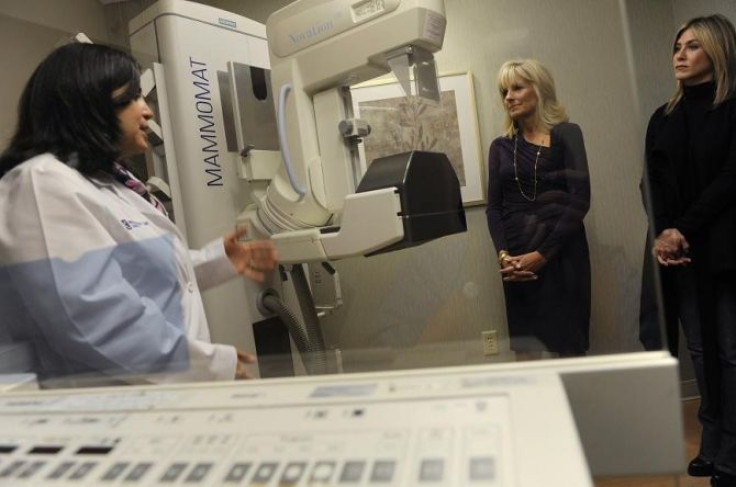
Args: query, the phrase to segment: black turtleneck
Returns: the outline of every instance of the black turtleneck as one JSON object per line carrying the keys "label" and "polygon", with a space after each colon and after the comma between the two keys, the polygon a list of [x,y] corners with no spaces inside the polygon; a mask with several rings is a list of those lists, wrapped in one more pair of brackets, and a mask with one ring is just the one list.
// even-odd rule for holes
{"label": "black turtleneck", "polygon": [[[709,176],[710,171],[703,172],[703,164],[698,162],[704,149],[708,144],[709,133],[712,129],[705,132],[701,131],[706,127],[710,112],[712,112],[716,86],[714,82],[708,82],[693,86],[683,86],[683,98],[680,103],[685,122],[687,158],[682,160],[677,168],[678,180],[678,185],[681,192],[682,202],[685,210],[695,201],[705,188],[712,176]],[[675,225],[683,225],[676,220]],[[690,227],[684,230],[689,231]]]}
{"label": "black turtleneck", "polygon": [[707,113],[713,108],[716,86],[714,82],[708,82],[693,86],[683,86],[683,97],[681,101],[688,124],[688,129],[690,134],[697,133],[699,127],[703,125],[706,119]]}
{"label": "black turtleneck", "polygon": [[714,107],[715,83],[709,82],[698,85],[684,87],[682,98],[670,114],[665,114],[664,106],[659,108],[650,119],[646,141],[646,159],[651,191],[652,207],[656,234],[667,228],[678,228],[688,240],[694,252],[700,254],[700,260],[709,260],[713,271],[736,268],[736,102],[731,98]]}

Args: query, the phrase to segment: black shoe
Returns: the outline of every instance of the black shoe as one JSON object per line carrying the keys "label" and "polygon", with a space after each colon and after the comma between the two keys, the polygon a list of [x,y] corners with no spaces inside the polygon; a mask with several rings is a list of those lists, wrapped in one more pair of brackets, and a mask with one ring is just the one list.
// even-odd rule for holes
{"label": "black shoe", "polygon": [[689,462],[687,471],[689,476],[698,477],[708,477],[714,475],[714,466],[712,462],[704,460],[701,456],[696,456],[693,460]]}
{"label": "black shoe", "polygon": [[736,475],[732,475],[727,473],[714,470],[711,479],[711,487],[736,487]]}

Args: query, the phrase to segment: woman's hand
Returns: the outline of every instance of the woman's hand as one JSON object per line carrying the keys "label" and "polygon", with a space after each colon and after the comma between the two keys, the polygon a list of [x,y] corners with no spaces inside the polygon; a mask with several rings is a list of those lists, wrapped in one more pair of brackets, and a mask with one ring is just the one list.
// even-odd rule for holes
{"label": "woman's hand", "polygon": [[248,372],[246,368],[246,364],[251,364],[256,363],[256,357],[253,355],[240,350],[236,350],[237,355],[237,359],[235,375],[235,380],[240,380],[253,379],[253,376]]}
{"label": "woman's hand", "polygon": [[689,244],[683,235],[676,228],[670,228],[663,231],[655,240],[653,252],[659,263],[664,266],[680,266],[688,264],[691,260],[687,255],[689,248]]}
{"label": "woman's hand", "polygon": [[224,245],[226,253],[231,262],[238,273],[258,282],[263,282],[265,278],[266,273],[274,269],[278,261],[278,253],[275,249],[273,242],[269,240],[240,241],[239,238],[246,234],[246,230],[243,227],[229,234],[224,237]]}
{"label": "woman's hand", "polygon": [[508,282],[523,282],[536,280],[538,276],[536,273],[547,261],[539,252],[535,251],[530,253],[524,254],[517,256],[506,255],[498,261],[501,267],[500,272],[502,276],[502,280]]}
{"label": "woman's hand", "polygon": [[524,271],[528,271],[536,274],[547,262],[546,258],[538,251],[534,251],[529,253],[523,254],[517,257],[518,258],[519,266],[520,270]]}

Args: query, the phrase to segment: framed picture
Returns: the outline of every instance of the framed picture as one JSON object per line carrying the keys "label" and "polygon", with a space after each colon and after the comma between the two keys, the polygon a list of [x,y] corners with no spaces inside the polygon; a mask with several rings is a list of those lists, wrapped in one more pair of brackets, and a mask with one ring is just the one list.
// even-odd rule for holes
{"label": "framed picture", "polygon": [[414,96],[406,97],[395,79],[361,84],[351,88],[355,117],[367,121],[371,127],[371,134],[364,139],[359,148],[363,174],[372,160],[388,155],[413,150],[423,150],[446,153],[460,181],[462,200],[465,206],[484,203],[483,160],[480,147],[475,99],[471,72],[463,72],[439,76],[440,96],[439,104]]}

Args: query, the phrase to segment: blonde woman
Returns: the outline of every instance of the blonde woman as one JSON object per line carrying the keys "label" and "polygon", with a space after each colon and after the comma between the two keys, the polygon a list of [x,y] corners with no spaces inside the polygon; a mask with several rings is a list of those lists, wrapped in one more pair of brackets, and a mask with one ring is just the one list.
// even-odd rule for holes
{"label": "blonde woman", "polygon": [[565,109],[557,100],[553,79],[549,71],[536,60],[507,61],[499,70],[498,87],[506,112],[505,133],[492,142],[489,153],[489,176],[487,217],[490,233],[497,251],[506,302],[507,319],[512,348],[520,360],[540,358],[543,351],[553,352],[561,356],[585,355],[589,345],[590,279],[589,253],[583,222],[589,207],[590,192],[586,153],[580,127],[569,122]]}
{"label": "blonde woman", "polygon": [[718,487],[736,487],[736,99],[736,31],[731,23],[721,14],[691,19],[677,31],[673,45],[672,65],[677,88],[670,101],[655,111],[650,120],[646,137],[646,160],[651,192],[651,213],[655,235],[654,254],[660,264],[667,267],[678,297],[678,313],[686,338],[701,396],[699,418],[703,426],[699,454],[687,467],[692,476],[712,476],[711,485]]}

